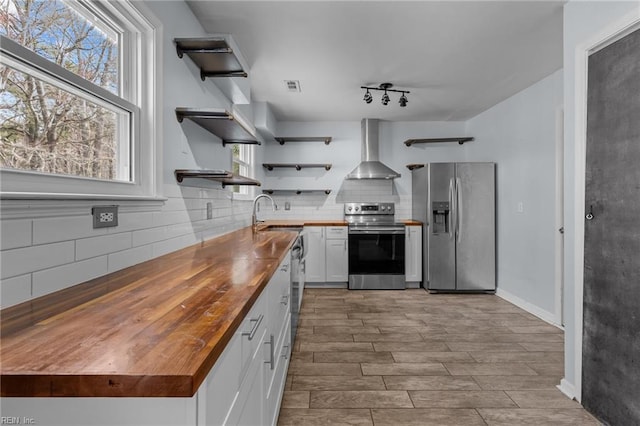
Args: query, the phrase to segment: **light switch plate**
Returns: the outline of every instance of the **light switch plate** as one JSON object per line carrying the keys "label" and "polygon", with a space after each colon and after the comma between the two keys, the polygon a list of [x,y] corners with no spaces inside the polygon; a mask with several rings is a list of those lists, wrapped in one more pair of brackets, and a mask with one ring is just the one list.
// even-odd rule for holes
{"label": "light switch plate", "polygon": [[118,205],[113,205],[111,206],[95,206],[92,208],[93,224],[93,229],[97,228],[114,227],[118,225]]}

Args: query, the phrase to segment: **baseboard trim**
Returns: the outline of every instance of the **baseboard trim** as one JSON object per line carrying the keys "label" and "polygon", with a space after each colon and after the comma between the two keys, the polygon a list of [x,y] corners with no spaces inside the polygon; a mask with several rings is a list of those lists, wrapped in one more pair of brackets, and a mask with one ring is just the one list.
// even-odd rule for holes
{"label": "baseboard trim", "polygon": [[337,282],[305,282],[305,288],[344,288],[344,289],[348,288],[348,284],[347,283]]}
{"label": "baseboard trim", "polygon": [[576,399],[576,397],[575,386],[563,378],[560,383],[557,387],[561,392],[571,399]]}
{"label": "baseboard trim", "polygon": [[515,305],[536,316],[546,322],[562,330],[564,330],[562,326],[557,323],[556,320],[555,315],[532,304],[500,288],[497,288],[496,295],[509,302]]}

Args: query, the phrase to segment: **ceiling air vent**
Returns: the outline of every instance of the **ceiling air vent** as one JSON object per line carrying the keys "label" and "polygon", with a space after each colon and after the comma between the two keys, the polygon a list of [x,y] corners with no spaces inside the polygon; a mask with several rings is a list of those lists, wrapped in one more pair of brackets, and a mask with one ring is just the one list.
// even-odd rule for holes
{"label": "ceiling air vent", "polygon": [[288,92],[301,92],[299,80],[285,80],[285,84]]}

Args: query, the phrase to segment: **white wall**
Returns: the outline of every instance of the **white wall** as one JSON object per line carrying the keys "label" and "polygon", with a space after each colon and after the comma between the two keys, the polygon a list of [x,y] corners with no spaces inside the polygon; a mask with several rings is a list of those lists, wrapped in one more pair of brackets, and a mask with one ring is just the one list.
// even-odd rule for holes
{"label": "white wall", "polygon": [[[29,202],[3,201],[0,210],[1,240],[0,305],[7,307],[161,255],[249,224],[251,202],[231,200],[230,189],[222,189],[219,183],[204,181],[177,184],[173,173],[176,168],[223,168],[230,171],[231,163],[230,148],[223,148],[218,139],[187,120],[182,125],[177,122],[174,111],[175,107],[229,107],[230,103],[210,80],[202,82],[196,67],[188,58],[178,59],[172,39],[176,37],[203,36],[204,32],[184,2],[145,2],[163,24],[162,55],[162,71],[164,79],[159,95],[163,98],[160,131],[164,138],[161,194],[169,199],[161,206],[131,202],[33,201]],[[120,204],[119,227],[92,230],[91,205]],[[210,221],[206,219],[206,202],[212,202],[214,216]]]}
{"label": "white wall", "polygon": [[[562,70],[553,74],[477,116],[467,122],[467,133],[477,138],[474,142],[467,144],[466,161],[492,161],[497,163],[497,241],[498,293],[516,302],[530,304],[529,309],[551,322],[555,316],[555,254],[554,247],[557,230],[556,221],[556,181],[555,177],[556,139],[556,110],[562,106]],[[518,213],[518,203],[522,203],[523,211]]]}
{"label": "white wall", "polygon": [[576,139],[578,133],[585,130],[576,128],[576,83],[581,81],[576,75],[576,55],[584,59],[584,49],[605,34],[605,29],[612,31],[624,17],[632,15],[640,18],[640,4],[636,1],[627,2],[597,1],[592,2],[570,1],[564,8],[564,82],[565,188],[565,272],[564,276],[565,288],[564,308],[565,312],[565,377],[563,381],[563,390],[580,398],[579,384],[581,372],[580,363],[576,358],[576,338],[580,336],[583,330],[576,328],[576,306],[582,306],[582,299],[576,300],[576,285],[582,286],[582,270],[583,266],[582,247],[584,243],[581,229],[584,225],[583,217],[584,187],[584,154],[577,150]]}
{"label": "white wall", "polygon": [[396,202],[396,217],[401,218],[411,218],[411,175],[406,164],[433,161],[448,161],[461,158],[464,149],[456,144],[440,144],[426,148],[422,146],[406,147],[403,142],[410,138],[449,137],[464,136],[464,122],[380,122],[379,132],[380,158],[385,164],[401,174],[401,178],[393,180],[362,180],[352,181],[343,179],[361,162],[361,122],[278,122],[276,136],[332,136],[332,141],[328,146],[321,142],[303,143],[287,143],[282,146],[273,141],[265,143],[264,162],[283,163],[332,163],[332,170],[316,169],[275,169],[264,173],[263,189],[289,188],[294,189],[331,189],[331,195],[282,195],[274,197],[280,208],[287,202],[291,204],[291,211],[264,212],[259,218],[343,218],[343,202],[372,201]]}

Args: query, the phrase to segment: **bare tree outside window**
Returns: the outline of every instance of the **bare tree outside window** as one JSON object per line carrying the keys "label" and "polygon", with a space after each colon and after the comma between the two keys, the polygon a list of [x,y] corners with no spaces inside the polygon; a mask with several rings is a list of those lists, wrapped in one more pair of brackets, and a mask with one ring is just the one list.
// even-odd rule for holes
{"label": "bare tree outside window", "polygon": [[[109,103],[89,92],[79,90],[53,75],[41,71],[27,63],[22,63],[19,59],[14,61],[4,60],[0,68],[0,164],[2,168],[112,180],[131,181],[130,158],[130,112]],[[0,34],[16,42],[51,62],[116,95],[121,97],[119,34],[76,2],[53,0],[0,0]]]}

